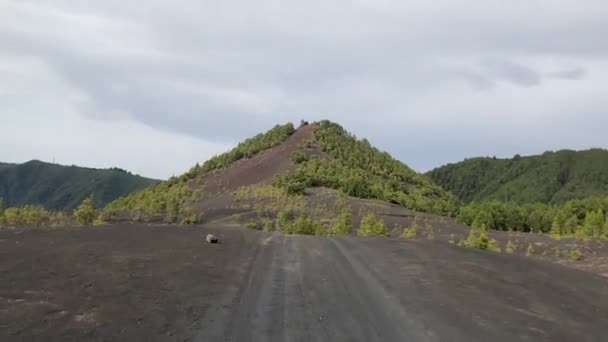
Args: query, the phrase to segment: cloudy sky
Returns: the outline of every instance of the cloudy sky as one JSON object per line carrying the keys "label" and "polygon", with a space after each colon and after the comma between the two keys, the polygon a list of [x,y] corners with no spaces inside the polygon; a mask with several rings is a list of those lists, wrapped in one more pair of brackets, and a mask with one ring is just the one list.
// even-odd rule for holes
{"label": "cloudy sky", "polygon": [[157,1],[0,0],[0,161],[21,162],[34,159],[97,167],[118,166],[146,176],[164,178],[184,171],[194,164],[280,122],[325,119],[334,120],[420,171],[476,155],[511,156],[564,148],[606,147],[608,143],[608,3],[604,0],[419,0],[297,1],[275,0],[239,1],[227,0]]}

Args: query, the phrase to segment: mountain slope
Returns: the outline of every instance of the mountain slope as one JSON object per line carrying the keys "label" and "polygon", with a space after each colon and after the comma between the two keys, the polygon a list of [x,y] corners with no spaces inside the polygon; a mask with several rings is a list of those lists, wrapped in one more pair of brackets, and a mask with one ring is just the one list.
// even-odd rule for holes
{"label": "mountain slope", "polygon": [[495,199],[503,201],[512,201],[520,203],[531,203],[535,202],[550,203],[562,203],[568,200],[608,194],[608,150],[600,149],[593,149],[581,151],[562,150],[555,152],[546,152],[541,155],[522,157],[516,156],[510,159],[480,158],[475,158],[437,168],[427,173],[429,177],[442,187],[452,192],[465,203]]}
{"label": "mountain slope", "polygon": [[4,206],[21,206],[27,204],[41,205],[49,209],[58,210],[67,210],[75,208],[85,198],[92,195],[96,201],[97,205],[104,205],[113,200],[130,192],[142,189],[159,181],[134,175],[119,169],[96,169],[71,166],[65,166],[33,160],[22,164],[0,164],[0,195],[4,200]]}
{"label": "mountain slope", "polygon": [[[138,218],[164,216],[166,221],[189,221],[192,216],[210,216],[210,211],[228,212],[236,208],[240,189],[253,186],[258,187],[257,194],[274,203],[274,207],[268,209],[276,213],[278,207],[302,197],[308,200],[314,199],[317,206],[328,206],[328,200],[315,197],[320,189],[334,189],[353,198],[374,199],[395,203],[403,207],[429,212],[446,213],[455,210],[455,198],[428,179],[387,154],[376,149],[366,140],[359,140],[335,123],[323,121],[318,123],[305,124],[295,130],[292,124],[277,126],[265,133],[243,142],[233,150],[213,158],[200,166],[196,166],[184,175],[115,201],[107,207],[111,210],[137,211]],[[279,199],[281,193],[293,196]],[[261,199],[259,198],[252,206],[260,205]],[[263,194],[258,191],[263,187]]]}

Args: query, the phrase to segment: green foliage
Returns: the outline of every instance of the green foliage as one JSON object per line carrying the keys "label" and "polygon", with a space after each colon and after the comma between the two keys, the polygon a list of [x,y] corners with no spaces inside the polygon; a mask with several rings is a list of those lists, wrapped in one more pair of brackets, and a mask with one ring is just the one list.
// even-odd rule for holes
{"label": "green foliage", "polygon": [[333,224],[331,228],[331,235],[347,235],[352,234],[353,229],[352,218],[352,213],[350,208],[343,208],[340,213],[340,214],[336,220]]}
{"label": "green foliage", "polygon": [[73,223],[71,217],[61,212],[57,212],[49,211],[41,206],[28,205],[21,207],[13,207],[5,209],[0,215],[0,228],[11,227],[27,227],[31,228],[40,227],[47,227],[68,226]]}
{"label": "green foliage", "polygon": [[583,255],[580,251],[580,250],[577,249],[575,250],[570,251],[569,256],[570,259],[574,261],[578,261],[583,259]]}
{"label": "green foliage", "polygon": [[300,216],[282,229],[283,233],[290,234],[313,235],[322,235],[322,228],[320,223],[307,217]]}
{"label": "green foliage", "polygon": [[490,229],[542,233],[551,233],[553,237],[574,236],[582,238],[594,238],[605,237],[607,232],[605,215],[608,210],[608,196],[606,197],[593,197],[568,201],[560,205],[550,205],[538,203],[519,205],[513,202],[504,202],[492,201],[480,203],[474,203],[460,208],[456,218],[456,222],[475,227],[479,227],[482,223]]}
{"label": "green foliage", "polygon": [[269,232],[273,231],[275,227],[274,221],[270,219],[265,219],[263,223],[263,227],[264,231]]}
{"label": "green foliage", "polygon": [[506,245],[505,250],[508,253],[514,253],[517,247],[517,245],[511,241],[509,240]]}
{"label": "green foliage", "polygon": [[582,228],[584,232],[587,237],[604,237],[605,215],[603,210],[599,209],[586,213],[584,223]]}
{"label": "green foliage", "polygon": [[528,246],[526,252],[526,256],[531,256],[534,252],[534,248],[532,244],[528,244]]}
{"label": "green foliage", "polygon": [[359,229],[358,235],[363,237],[372,236],[388,236],[389,234],[387,230],[383,220],[381,218],[377,218],[374,214],[370,212],[362,218]]}
{"label": "green foliage", "polygon": [[575,151],[565,150],[554,152],[547,152],[541,155],[509,159],[479,158],[468,159],[459,163],[451,164],[430,171],[427,175],[434,181],[445,189],[450,191],[465,203],[486,201],[495,199],[504,202],[512,201],[520,204],[537,202],[544,203],[560,204],[573,199],[579,199],[601,195],[608,193],[608,150],[602,149],[592,149],[583,151]]}
{"label": "green foliage", "polygon": [[21,207],[25,205],[40,205],[50,210],[71,210],[76,208],[84,199],[92,194],[97,204],[104,205],[131,192],[140,190],[159,181],[141,177],[116,168],[108,169],[96,169],[52,164],[34,160],[21,164],[10,164],[0,167],[0,197],[4,197],[4,204],[8,207]]}
{"label": "green foliage", "polygon": [[78,223],[82,225],[89,225],[94,223],[98,217],[98,214],[95,205],[93,197],[89,197],[84,199],[80,206],[75,210],[74,215]]}
{"label": "green foliage", "polygon": [[[232,163],[243,158],[249,158],[269,148],[276,146],[285,141],[295,132],[293,124],[289,123],[284,125],[278,125],[267,132],[246,140],[230,151],[213,157],[202,165],[197,164],[184,174],[178,177],[173,177],[167,181],[118,199],[108,204],[107,208],[114,211],[126,211],[131,212],[133,220],[140,221],[153,216],[162,215],[167,223],[189,223],[198,222],[199,218],[192,213],[190,206],[193,201],[199,197],[200,193],[194,192],[188,185],[188,181],[208,172],[226,167]],[[292,192],[298,190],[291,188]]]}
{"label": "green foliage", "polygon": [[417,237],[419,228],[417,223],[416,220],[414,220],[409,228],[405,228],[401,236],[401,237],[411,239]]}
{"label": "green foliage", "polygon": [[176,223],[189,221],[193,214],[190,210],[190,203],[200,195],[195,192],[185,183],[167,182],[163,182],[138,192],[132,193],[109,204],[105,209],[116,211],[127,211],[132,213],[132,218],[136,221],[140,221],[153,216],[163,216],[166,223]]}
{"label": "green foliage", "polygon": [[251,229],[255,229],[253,230],[257,229],[257,222],[256,222],[252,220],[252,221],[247,222],[245,225],[246,228]]}
{"label": "green foliage", "polygon": [[483,223],[479,228],[471,228],[469,235],[467,239],[461,242],[461,246],[462,245],[469,248],[474,248],[484,250],[488,250],[497,252],[501,252],[500,248],[497,241],[489,238],[487,229]]}
{"label": "green foliage", "polygon": [[300,189],[302,184],[306,187],[322,186],[339,190],[348,195],[361,198],[379,199],[392,202],[416,210],[444,214],[451,213],[455,210],[456,204],[455,198],[424,176],[416,172],[393,158],[387,152],[382,152],[371,146],[367,139],[360,140],[336,124],[328,121],[323,121],[316,124],[315,134],[320,147],[326,153],[333,158],[321,158],[314,156],[306,161],[302,160],[296,172],[287,175],[275,182],[275,186],[287,188],[293,183],[297,184],[296,189]]}
{"label": "green foliage", "polygon": [[280,210],[277,215],[279,228],[283,231],[287,229],[289,225],[291,225],[295,219],[295,211],[293,208],[289,207],[285,207]]}
{"label": "green foliage", "polygon": [[301,151],[297,151],[293,153],[292,157],[292,161],[296,164],[301,164],[307,161],[308,161],[308,157],[302,152]]}

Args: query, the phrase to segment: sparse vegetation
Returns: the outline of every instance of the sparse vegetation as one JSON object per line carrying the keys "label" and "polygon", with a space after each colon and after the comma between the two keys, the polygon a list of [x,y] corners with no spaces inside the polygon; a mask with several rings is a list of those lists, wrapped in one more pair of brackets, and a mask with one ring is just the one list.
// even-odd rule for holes
{"label": "sparse vegetation", "polygon": [[246,228],[256,230],[258,226],[257,227],[257,222],[253,220],[248,222],[245,225]]}
{"label": "sparse vegetation", "polygon": [[510,240],[509,240],[506,245],[505,250],[506,252],[511,254],[514,253],[517,247],[517,245]]}
{"label": "sparse vegetation", "polygon": [[570,260],[574,261],[578,261],[583,259],[583,254],[579,251],[581,250],[576,249],[571,251],[570,250],[569,256]]}
{"label": "sparse vegetation", "polygon": [[324,235],[321,224],[314,220],[304,216],[300,216],[292,222],[288,224],[282,228],[282,232],[288,234],[314,235]]}
{"label": "sparse vegetation", "polygon": [[284,125],[277,125],[265,133],[256,135],[255,137],[248,139],[239,144],[232,150],[223,154],[212,157],[201,166],[192,168],[189,172],[184,175],[184,178],[189,179],[193,178],[202,173],[223,168],[242,158],[250,158],[260,152],[278,145],[287,140],[296,130],[291,122]]}
{"label": "sparse vegetation", "polygon": [[474,248],[484,250],[489,250],[497,252],[501,252],[500,246],[499,246],[497,241],[489,238],[487,229],[483,223],[479,228],[471,228],[468,238],[460,243],[459,244],[466,247],[470,248]]}
{"label": "sparse vegetation", "polygon": [[441,214],[452,213],[456,207],[456,202],[453,196],[436,185],[424,176],[417,173],[402,163],[392,158],[388,153],[382,152],[375,148],[365,139],[360,140],[337,124],[327,121],[317,123],[315,134],[322,150],[333,158],[321,158],[314,156],[307,160],[302,162],[296,172],[281,177],[275,182],[276,186],[285,188],[299,191],[303,187],[323,186],[340,190],[346,194],[354,197],[378,199],[400,204],[408,208]]}
{"label": "sparse vegetation", "polygon": [[275,224],[273,220],[271,219],[265,219],[264,222],[263,227],[264,231],[269,232],[273,231],[275,227]]}
{"label": "sparse vegetation", "polygon": [[526,256],[530,256],[534,254],[534,248],[532,244],[530,244],[532,243],[528,244],[528,246],[526,250]]}
{"label": "sparse vegetation", "polygon": [[377,218],[374,214],[370,212],[362,218],[359,230],[357,235],[365,237],[370,236],[387,236],[389,235],[383,220],[381,218]]}
{"label": "sparse vegetation", "polygon": [[404,238],[411,239],[417,237],[418,231],[419,228],[417,223],[416,220],[414,220],[409,228],[405,228],[401,236]]}

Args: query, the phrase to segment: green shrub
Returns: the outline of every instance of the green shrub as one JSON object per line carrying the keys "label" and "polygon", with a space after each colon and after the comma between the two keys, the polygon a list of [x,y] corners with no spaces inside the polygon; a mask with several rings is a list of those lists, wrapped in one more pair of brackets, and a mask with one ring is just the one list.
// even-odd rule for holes
{"label": "green shrub", "polygon": [[295,219],[295,211],[293,208],[289,207],[285,207],[280,210],[277,216],[278,218],[278,223],[279,227],[283,232]]}
{"label": "green shrub", "polygon": [[308,161],[308,157],[304,153],[300,151],[297,151],[292,154],[292,161],[296,164],[301,164],[307,161]]}
{"label": "green shrub", "polygon": [[500,246],[499,246],[497,241],[489,238],[486,226],[482,223],[479,228],[471,228],[468,238],[459,244],[469,248],[474,248],[484,250],[488,250],[497,252],[501,252]]}
{"label": "green shrub", "polygon": [[93,224],[97,220],[98,214],[92,197],[87,197],[89,198],[84,199],[80,206],[75,210],[74,215],[78,223],[82,225],[86,225]]}
{"label": "green shrub", "polygon": [[334,223],[331,228],[331,235],[347,235],[352,234],[353,227],[352,222],[352,213],[350,208],[343,208],[340,213],[340,214]]}
{"label": "green shrub", "polygon": [[301,216],[294,221],[287,225],[283,230],[284,233],[289,234],[314,235],[319,235],[322,231],[321,224],[318,222],[306,217]]}
{"label": "green shrub", "polygon": [[506,245],[505,250],[506,252],[511,254],[514,253],[517,247],[513,242],[509,240]]}
{"label": "green shrub", "polygon": [[274,221],[271,219],[265,219],[263,225],[264,231],[269,232],[273,231],[274,229]]}
{"label": "green shrub", "polygon": [[581,250],[575,249],[577,250],[572,250],[569,254],[569,258],[574,261],[578,261],[583,259],[583,254],[579,251]]}
{"label": "green shrub", "polygon": [[534,248],[532,244],[528,244],[528,246],[526,252],[526,256],[531,256],[534,252]]}
{"label": "green shrub", "polygon": [[415,238],[417,237],[418,233],[419,227],[417,223],[417,219],[415,218],[412,222],[409,228],[405,228],[401,236],[401,237],[410,239]]}
{"label": "green shrub", "polygon": [[361,221],[358,233],[359,236],[367,237],[368,236],[388,236],[389,234],[387,230],[383,220],[381,218],[377,218],[374,214],[370,212],[366,216],[365,215]]}
{"label": "green shrub", "polygon": [[254,230],[258,228],[257,222],[255,221],[250,221],[245,224],[246,229],[247,228],[250,229],[254,229]]}

